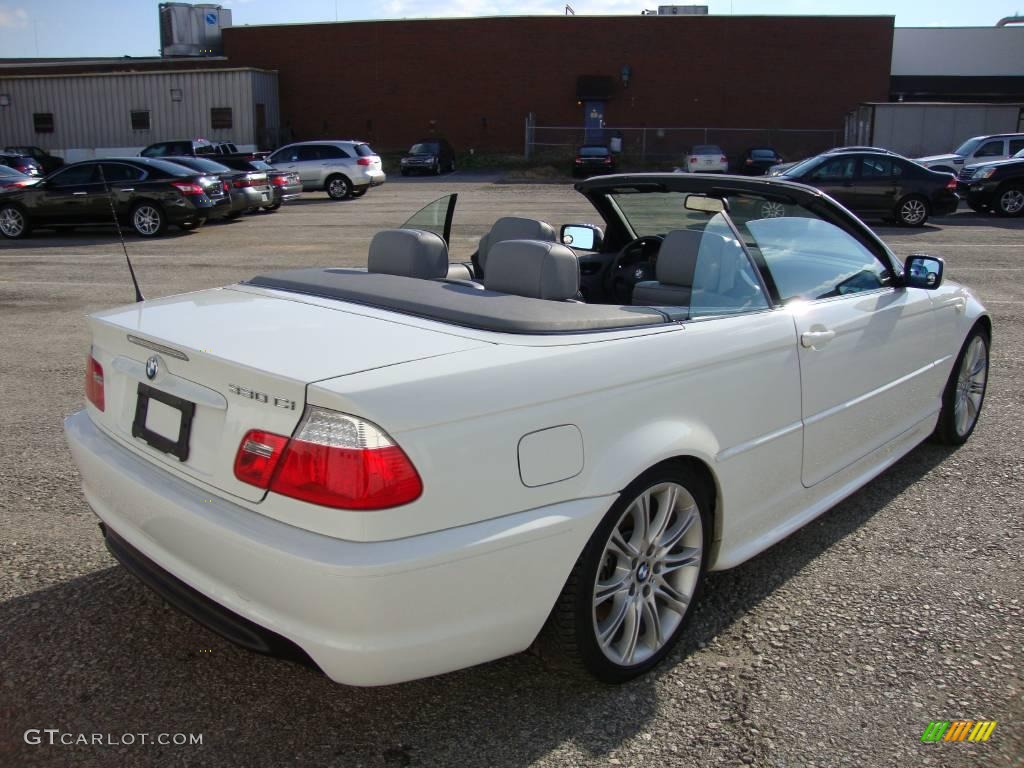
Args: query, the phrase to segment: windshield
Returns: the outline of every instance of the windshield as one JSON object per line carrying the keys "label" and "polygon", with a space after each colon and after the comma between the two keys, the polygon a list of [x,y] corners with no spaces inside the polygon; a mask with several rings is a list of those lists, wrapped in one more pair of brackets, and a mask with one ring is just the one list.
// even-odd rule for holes
{"label": "windshield", "polygon": [[435,143],[418,143],[413,145],[409,151],[409,155],[431,155],[439,153],[439,145]]}
{"label": "windshield", "polygon": [[581,146],[578,151],[578,155],[584,157],[603,157],[609,155],[610,151],[607,147],[599,146]]}
{"label": "windshield", "polygon": [[686,209],[684,205],[686,199],[691,193],[672,191],[640,191],[629,189],[614,190],[609,196],[637,237],[667,233],[673,230],[693,228],[702,229],[709,218],[708,213]]}
{"label": "windshield", "polygon": [[820,157],[812,157],[799,162],[785,170],[783,175],[796,177],[801,176],[811,170],[824,160]]}
{"label": "windshield", "polygon": [[971,155],[980,144],[982,140],[981,138],[973,138],[966,141],[955,150],[953,154],[965,157]]}

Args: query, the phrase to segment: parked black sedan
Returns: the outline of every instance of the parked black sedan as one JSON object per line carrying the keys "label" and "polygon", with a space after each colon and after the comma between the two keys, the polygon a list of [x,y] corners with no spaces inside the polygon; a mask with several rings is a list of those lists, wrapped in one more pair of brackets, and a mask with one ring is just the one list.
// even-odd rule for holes
{"label": "parked black sedan", "polygon": [[229,195],[230,201],[228,206],[222,206],[208,217],[208,221],[223,218],[231,220],[236,219],[244,213],[259,209],[258,197],[253,201],[253,191],[248,183],[240,183],[237,187],[235,182],[246,182],[246,173],[231,168],[206,156],[167,156],[162,159],[222,181],[225,193]]}
{"label": "parked black sedan", "polygon": [[53,155],[37,146],[31,145],[24,145],[22,146],[8,146],[3,149],[5,153],[30,157],[38,164],[42,171],[42,174],[49,174],[61,167],[65,164],[64,158]]}
{"label": "parked black sedan", "polygon": [[765,175],[771,167],[785,161],[773,147],[753,147],[747,149],[737,161],[737,172],[744,175]]}
{"label": "parked black sedan", "polygon": [[1024,150],[1010,159],[968,166],[962,169],[958,177],[961,194],[965,196],[968,204],[974,211],[981,212],[990,210],[1001,216],[1011,217],[1024,215]]}
{"label": "parked black sedan", "polygon": [[199,226],[220,206],[230,204],[221,181],[166,161],[136,157],[93,160],[68,165],[33,185],[0,192],[0,234],[9,238],[22,238],[36,228],[69,228],[81,226],[112,225],[112,205],[120,222],[130,225],[139,236],[150,237],[161,234],[171,223],[188,230]]}
{"label": "parked black sedan", "polygon": [[802,183],[821,189],[853,212],[865,217],[875,216],[907,226],[922,226],[930,216],[940,216],[954,213],[959,202],[956,178],[951,174],[933,171],[903,157],[873,152],[844,152],[821,155],[801,162],[784,172],[779,178]]}
{"label": "parked black sedan", "polygon": [[616,166],[615,157],[608,146],[596,145],[582,145],[576,150],[572,170],[573,176],[584,176],[610,174],[614,172]]}

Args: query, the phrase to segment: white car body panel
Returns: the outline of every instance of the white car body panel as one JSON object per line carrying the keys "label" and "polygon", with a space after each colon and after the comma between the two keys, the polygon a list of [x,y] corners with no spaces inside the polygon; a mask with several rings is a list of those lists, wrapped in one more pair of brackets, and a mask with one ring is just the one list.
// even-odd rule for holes
{"label": "white car body panel", "polygon": [[[388,684],[449,671],[524,650],[535,639],[587,541],[621,491],[651,466],[682,456],[703,468],[715,487],[713,544],[706,561],[712,570],[733,567],[773,544],[860,487],[922,441],[936,425],[942,392],[959,348],[985,309],[966,289],[947,280],[939,289],[889,288],[733,315],[591,333],[529,335],[478,330],[338,300],[241,285],[131,305],[91,317],[93,355],[104,368],[106,411],[91,405],[66,420],[66,435],[89,503],[103,522],[148,559],[218,604],[300,645],[333,680],[358,685]],[[243,434],[253,427],[291,436],[306,405],[342,411],[381,426],[409,458],[423,480],[423,493],[409,504],[371,512],[330,509],[248,486],[233,476],[233,461]],[[135,386],[148,383],[197,404],[191,455],[181,462],[131,437]],[[235,393],[229,383],[291,402],[292,408]],[[145,361],[159,354],[161,373],[149,381]]]}

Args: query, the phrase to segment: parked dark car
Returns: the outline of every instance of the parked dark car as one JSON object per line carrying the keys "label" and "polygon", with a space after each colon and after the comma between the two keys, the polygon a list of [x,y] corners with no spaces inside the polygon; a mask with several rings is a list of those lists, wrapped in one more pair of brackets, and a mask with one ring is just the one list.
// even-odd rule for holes
{"label": "parked dark car", "polygon": [[217,154],[215,146],[212,142],[202,139],[194,140],[179,140],[159,142],[148,145],[140,153],[140,157],[160,158],[174,156],[207,156]]}
{"label": "parked dark car", "polygon": [[746,149],[737,162],[737,172],[744,175],[765,175],[772,166],[785,161],[773,147],[754,147]]}
{"label": "parked dark car", "polygon": [[259,186],[261,196],[263,191],[258,181],[261,177],[265,177],[270,193],[269,202],[263,200],[258,206],[264,210],[272,212],[280,208],[283,202],[297,199],[301,196],[302,185],[299,173],[275,168],[263,159],[248,159],[236,156],[226,156],[216,159],[220,162],[234,169],[247,173],[251,181],[251,186]]}
{"label": "parked dark car", "polygon": [[38,182],[38,177],[29,176],[9,167],[0,165],[0,190],[10,189],[18,187],[28,186]]}
{"label": "parked dark car", "polygon": [[951,174],[929,170],[908,159],[896,155],[873,152],[844,152],[837,154],[826,154],[800,162],[785,172],[778,178],[804,183],[822,190],[859,215],[894,219],[904,226],[921,226],[931,217],[954,213],[959,202],[956,178]]}
{"label": "parked dark car", "polygon": [[599,175],[611,173],[616,169],[615,156],[607,145],[581,145],[576,151],[572,171],[572,176],[580,176]]}
{"label": "parked dark car", "polygon": [[430,138],[414,143],[400,162],[400,171],[403,176],[407,176],[413,173],[427,173],[438,175],[443,172],[452,172],[456,170],[455,153],[449,142],[443,138]]}
{"label": "parked dark car", "polygon": [[41,165],[31,156],[5,152],[0,154],[0,166],[8,167],[25,175],[39,177],[45,175]]}
{"label": "parked dark car", "polygon": [[140,236],[150,237],[162,234],[170,223],[187,230],[198,227],[221,206],[229,206],[229,197],[224,191],[222,181],[163,160],[134,157],[93,160],[67,165],[33,185],[0,192],[0,234],[10,238],[24,237],[36,228],[69,228],[81,226],[112,226],[112,204],[119,221],[132,227]]}
{"label": "parked dark car", "polygon": [[970,207],[977,212],[992,211],[1001,216],[1012,217],[1024,215],[1024,150],[1010,159],[968,166],[962,169],[958,177],[959,189]]}
{"label": "parked dark car", "polygon": [[5,153],[30,157],[37,162],[42,170],[42,174],[49,174],[61,167],[65,164],[64,159],[58,156],[51,155],[50,153],[36,146],[29,145],[27,146],[9,146],[4,148]]}
{"label": "parked dark car", "polygon": [[162,159],[221,180],[225,186],[225,192],[230,196],[230,203],[223,211],[209,217],[210,220],[224,218],[231,220],[236,219],[244,213],[251,211],[258,210],[262,203],[255,187],[247,183],[236,185],[235,181],[245,180],[246,172],[236,170],[206,156],[199,157],[185,156],[170,156]]}
{"label": "parked dark car", "polygon": [[[850,145],[850,146],[835,147],[825,151],[816,156],[837,154],[849,152],[865,152],[882,154],[903,157],[897,153],[879,147]],[[772,176],[782,175],[790,168],[811,158],[805,158],[801,160],[780,163],[770,167],[767,175]]]}

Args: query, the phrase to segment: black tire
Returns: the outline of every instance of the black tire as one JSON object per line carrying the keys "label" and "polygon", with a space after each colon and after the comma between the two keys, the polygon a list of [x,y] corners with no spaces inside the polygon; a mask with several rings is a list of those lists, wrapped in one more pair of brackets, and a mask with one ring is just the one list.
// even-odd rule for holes
{"label": "black tire", "polygon": [[436,176],[440,175],[442,171],[441,166],[439,160],[435,160],[432,169],[432,174]]}
{"label": "black tire", "polygon": [[140,237],[154,237],[160,235],[166,230],[167,224],[166,217],[159,205],[150,201],[142,201],[135,204],[130,215],[131,226]]}
{"label": "black tire", "polygon": [[998,216],[1005,217],[1016,217],[1024,215],[1024,187],[1017,184],[1011,184],[1003,187],[997,190],[994,200],[993,209]]}
{"label": "black tire", "polygon": [[233,221],[239,219],[245,211],[233,211],[229,213],[223,218],[227,221]]}
{"label": "black tire", "polygon": [[365,185],[364,187],[358,188],[353,189],[351,196],[354,198],[358,198],[364,196],[369,189],[369,185]]}
{"label": "black tire", "polygon": [[326,179],[324,187],[330,198],[334,200],[344,200],[350,198],[352,191],[352,183],[348,178],[340,174],[334,174]]}
{"label": "black tire", "polygon": [[406,177],[410,175],[410,171],[404,168],[403,167],[400,171],[400,172],[403,177]]}
{"label": "black tire", "polygon": [[983,213],[987,213],[989,210],[989,205],[973,203],[968,202],[967,204],[970,209],[979,214]]}
{"label": "black tire", "polygon": [[14,204],[0,205],[0,234],[9,239],[20,239],[28,236],[31,231],[31,224],[25,211],[19,206]]}
{"label": "black tire", "polygon": [[[556,665],[578,673],[586,673],[604,682],[620,684],[647,672],[668,655],[681,637],[701,589],[711,540],[713,493],[704,479],[685,463],[668,462],[648,470],[625,489],[594,532],[576,563],[538,639],[537,645],[542,655]],[[700,542],[699,563],[681,566],[679,575],[694,579],[682,616],[661,645],[638,663],[623,664],[613,660],[602,649],[597,636],[601,607],[595,604],[598,578],[612,568],[612,575],[618,574],[622,561],[613,566],[607,558],[616,556],[605,551],[614,532],[622,532],[621,526],[628,521],[625,515],[635,500],[647,493],[666,484],[679,485],[688,492],[696,506],[696,518],[691,507],[686,508],[692,519],[678,543],[669,547],[667,552],[673,551],[692,535]],[[621,581],[630,584],[628,595],[620,589],[607,608],[627,616],[631,604],[646,603],[645,598],[663,587],[655,586],[659,566],[653,564],[645,571],[645,564],[640,559],[633,559]],[[619,636],[624,641],[627,621],[619,619],[608,638],[611,646]],[[647,637],[647,613],[634,620],[639,635],[641,625]],[[669,518],[665,526],[670,530],[683,522],[681,516]],[[692,522],[700,521],[701,531],[692,531]],[[667,611],[672,618],[679,615],[677,611]],[[683,574],[682,568],[694,569]]]}
{"label": "black tire", "polygon": [[899,201],[894,211],[897,222],[903,226],[912,227],[919,227],[925,224],[930,214],[930,207],[927,199],[919,195],[908,195]]}
{"label": "black tire", "polygon": [[[930,438],[935,442],[947,445],[958,446],[963,444],[969,439],[975,428],[982,409],[986,393],[990,343],[989,334],[985,326],[979,323],[969,333],[957,357],[942,395],[942,404],[938,421]],[[972,353],[972,346],[976,339],[980,340],[984,366],[982,373],[980,396],[975,403],[970,397],[969,392],[962,404],[965,409],[970,402],[974,407],[969,423],[965,426],[958,418],[957,401],[961,393],[961,386],[970,385],[971,381],[962,384],[961,377],[966,359],[970,363],[968,355]],[[977,381],[975,373],[973,379]]]}

